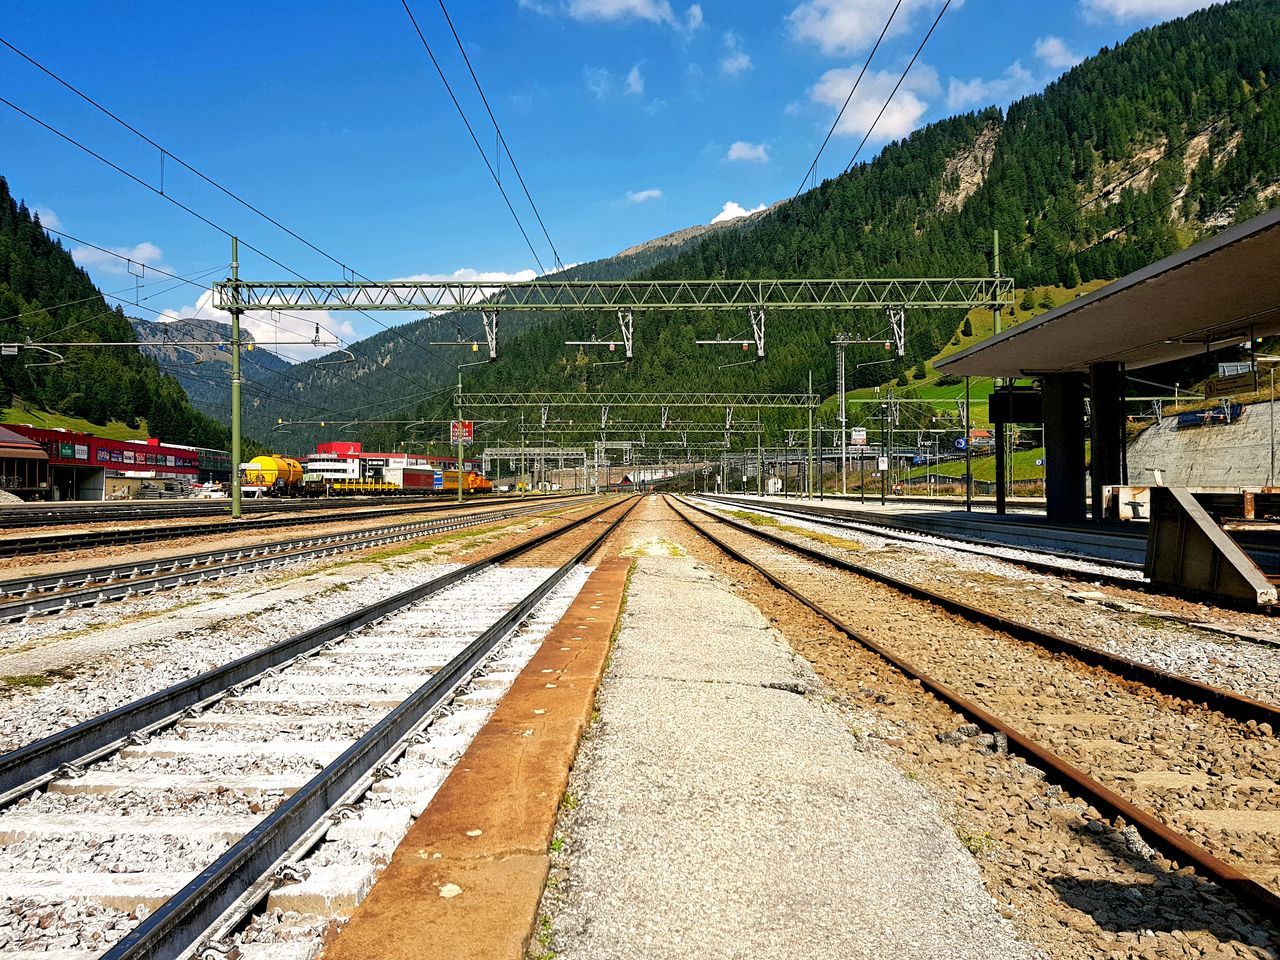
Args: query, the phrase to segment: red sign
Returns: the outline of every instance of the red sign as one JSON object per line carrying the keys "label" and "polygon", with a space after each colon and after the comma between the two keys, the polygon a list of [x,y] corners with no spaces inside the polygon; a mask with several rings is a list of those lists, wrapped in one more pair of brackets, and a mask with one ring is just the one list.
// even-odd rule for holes
{"label": "red sign", "polygon": [[451,421],[451,442],[455,444],[460,443],[469,445],[473,442],[474,436],[474,423],[471,421],[456,421]]}

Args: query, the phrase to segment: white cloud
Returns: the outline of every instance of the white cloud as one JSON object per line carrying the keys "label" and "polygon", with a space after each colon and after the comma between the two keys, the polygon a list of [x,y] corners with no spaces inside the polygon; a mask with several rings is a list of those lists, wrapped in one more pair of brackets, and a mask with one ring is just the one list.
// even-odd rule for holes
{"label": "white cloud", "polygon": [[678,17],[669,0],[564,0],[558,4],[539,0],[519,0],[520,7],[545,15],[565,14],[575,20],[601,22],[639,20],[669,26],[693,32],[703,24],[703,12],[699,3],[689,6],[682,17]]}
{"label": "white cloud", "polygon": [[742,161],[762,163],[767,163],[769,158],[766,146],[762,144],[754,144],[744,141],[737,141],[730,146],[725,158],[730,161]]}
{"label": "white cloud", "polygon": [[597,100],[604,100],[611,96],[615,87],[613,75],[607,68],[598,68],[586,67],[584,71],[585,82],[588,90]]}
{"label": "white cloud", "polygon": [[625,80],[625,92],[629,94],[642,96],[645,91],[645,83],[644,78],[640,70],[640,65],[638,64],[632,67]]}
{"label": "white cloud", "polygon": [[727,201],[721,211],[710,222],[714,224],[741,218],[765,210],[767,205],[763,204],[749,210],[734,201]]}
{"label": "white cloud", "polygon": [[1034,47],[1036,56],[1049,67],[1056,69],[1064,69],[1072,67],[1081,62],[1084,58],[1070,50],[1062,39],[1056,36],[1050,35],[1037,40]]}
{"label": "white cloud", "polygon": [[110,253],[90,247],[76,247],[71,250],[72,257],[78,265],[84,268],[110,274],[123,275],[130,273],[145,274],[144,264],[168,271],[169,267],[163,263],[163,254],[158,245],[145,241],[129,248],[121,247],[112,247]]}
{"label": "white cloud", "polygon": [[639,204],[663,198],[663,190],[656,188],[650,188],[637,191],[629,191],[626,196],[627,201],[634,204]]}
{"label": "white cloud", "polygon": [[[816,43],[825,55],[833,55],[857,52],[869,48],[875,41],[895,7],[897,0],[806,0],[793,9],[787,18],[792,36],[798,40]],[[939,0],[904,0],[886,36],[892,37],[908,32],[912,25],[913,15],[923,9],[935,14],[940,5]],[[962,4],[953,0],[950,10],[958,8]]]}
{"label": "white cloud", "polygon": [[725,33],[723,41],[726,52],[720,63],[720,70],[722,74],[732,77],[736,77],[752,69],[753,65],[752,59],[741,47],[741,38],[733,30]]}
{"label": "white cloud", "polygon": [[43,226],[55,230],[62,230],[62,223],[56,213],[51,208],[40,206],[36,206],[33,211],[37,215],[38,215]]}
{"label": "white cloud", "polygon": [[1087,19],[1097,21],[1106,19],[1117,20],[1160,20],[1180,16],[1208,6],[1218,0],[1081,0],[1081,7]]}
{"label": "white cloud", "polygon": [[1030,72],[1018,61],[1014,61],[1000,77],[989,79],[975,78],[968,80],[950,79],[947,97],[947,108],[955,110],[971,106],[992,104],[1003,105],[1035,89],[1038,83]]}
{"label": "white cloud", "polygon": [[[287,315],[273,311],[249,311],[242,314],[241,329],[251,334],[261,349],[275,349],[277,343],[279,355],[291,362],[320,357],[335,351],[334,339],[351,342],[359,338],[356,330],[349,321],[336,317],[328,311],[308,311]],[[212,321],[230,324],[231,318],[229,314],[212,306],[212,291],[205,291],[194,305],[186,306],[178,310],[166,310],[154,320],[162,321],[166,318]],[[313,345],[313,339],[319,339],[321,346]]]}
{"label": "white cloud", "polygon": [[[917,127],[929,106],[923,97],[935,95],[940,89],[937,73],[933,68],[918,64],[890,102],[875,128],[871,142],[884,142],[905,136]],[[898,72],[869,70],[864,76],[835,131],[837,135],[852,137],[867,134],[900,77]],[[860,70],[856,67],[832,69],[823,74],[810,90],[811,102],[831,109],[832,114],[838,112],[848,96]]]}

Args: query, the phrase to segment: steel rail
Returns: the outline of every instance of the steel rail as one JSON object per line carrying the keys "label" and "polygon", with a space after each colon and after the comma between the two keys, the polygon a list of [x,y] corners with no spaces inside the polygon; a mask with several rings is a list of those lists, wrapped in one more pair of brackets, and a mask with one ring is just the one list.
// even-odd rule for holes
{"label": "steel rail", "polygon": [[[289,526],[303,526],[330,523],[344,519],[370,519],[458,509],[456,501],[439,501],[408,506],[380,508],[346,516],[275,516],[236,522],[229,519],[212,522],[93,531],[69,534],[0,538],[0,557],[19,556],[103,546],[121,545],[214,534],[243,534]],[[506,498],[508,503],[518,498]],[[503,502],[487,500],[478,502]]]}
{"label": "steel rail", "polygon": [[[0,507],[0,529],[64,526],[125,520],[166,519],[194,519],[207,517],[230,516],[230,501],[210,499],[192,500],[163,499],[136,501],[85,501],[83,506],[40,504],[7,504]],[[285,498],[247,499],[243,505],[243,511],[257,513],[286,513],[368,506],[380,502],[419,502],[428,504],[439,499],[439,494],[403,493],[392,496],[385,494],[375,497],[343,497],[339,502],[332,498],[293,499]]]}
{"label": "steel rail", "polygon": [[[101,960],[171,960],[185,956],[205,938],[211,928],[223,929],[246,914],[267,891],[261,881],[314,837],[316,826],[337,806],[362,794],[373,781],[373,771],[397,758],[407,746],[407,738],[420,727],[430,710],[447,698],[503,638],[516,628],[568,573],[589,556],[635,507],[636,499],[561,566],[364,735],[101,957]],[[612,504],[539,540],[543,542],[593,520],[619,504]]]}
{"label": "steel rail", "polygon": [[19,621],[38,614],[54,614],[97,605],[102,602],[146,595],[192,583],[201,583],[291,561],[319,557],[413,540],[424,536],[461,529],[544,511],[552,503],[540,503],[518,508],[480,512],[468,511],[457,515],[362,530],[351,531],[180,555],[132,564],[120,564],[0,581],[0,623]]}
{"label": "steel rail", "polygon": [[[1188,862],[1232,894],[1262,910],[1265,917],[1280,914],[1280,896],[1145,811],[972,701],[875,642],[816,601],[772,573],[674,506],[673,511],[691,528],[734,559],[752,569],[841,631],[963,714],[991,730],[1004,734],[1010,743],[1025,754],[1033,757],[1111,818],[1121,817],[1147,834],[1152,846],[1161,850],[1173,860]],[[683,500],[679,502],[712,519],[828,564],[835,559],[715,515]]]}
{"label": "steel rail", "polygon": [[469,576],[506,561],[598,517],[614,506],[610,503],[581,518],[454,571],[195,676],[0,756],[0,809],[54,779],[67,763],[78,768],[120,748],[131,736],[147,734],[176,722],[185,710],[219,699],[234,687],[258,681],[265,672],[308,653],[327,642],[432,595]]}
{"label": "steel rail", "polygon": [[[904,513],[870,516],[860,511],[855,515],[849,511],[815,504],[805,504],[803,508],[798,505],[792,508],[818,516],[834,516],[875,527],[943,538],[979,548],[995,546],[1031,550],[1098,563],[1108,563],[1133,569],[1142,569],[1146,546],[1146,531],[1122,534],[1111,531],[1104,533],[1081,530],[1077,527],[1042,523],[1020,527],[1016,520],[997,520],[992,515],[972,514],[962,520]],[[1073,537],[1082,549],[1076,553],[1068,549],[1049,550],[993,537],[983,537],[984,527],[989,533],[998,529],[1009,530],[1029,538],[1037,533],[1058,533]],[[1113,559],[1082,551],[1090,545],[1098,545],[1104,537],[1112,542],[1117,552],[1124,552],[1129,559]],[[742,504],[754,504],[756,500],[745,498],[733,501]],[[944,529],[931,528],[930,524],[941,525]]]}
{"label": "steel rail", "polygon": [[736,499],[720,495],[702,494],[699,498],[743,510],[822,523],[841,529],[868,533],[884,539],[910,543],[939,545],[964,553],[970,553],[1010,563],[1038,572],[1108,583],[1137,590],[1150,589],[1149,582],[1102,571],[1085,570],[1055,563],[1050,560],[1005,556],[991,551],[999,549],[1038,553],[1044,556],[1129,570],[1142,570],[1142,565],[1124,561],[1111,561],[1075,554],[1026,546],[1017,546],[988,541],[979,543],[952,535],[911,530],[877,524],[870,520],[843,516],[837,511],[820,512],[797,506],[783,506]]}
{"label": "steel rail", "polygon": [[1256,700],[1084,644],[1048,630],[1004,617],[968,603],[809,546],[795,543],[747,524],[714,513],[687,501],[680,500],[692,509],[727,525],[798,553],[811,559],[875,581],[922,601],[934,604],[953,614],[1059,653],[1065,654],[1129,680],[1143,683],[1164,694],[1208,706],[1242,722],[1267,722],[1280,729],[1280,707]]}

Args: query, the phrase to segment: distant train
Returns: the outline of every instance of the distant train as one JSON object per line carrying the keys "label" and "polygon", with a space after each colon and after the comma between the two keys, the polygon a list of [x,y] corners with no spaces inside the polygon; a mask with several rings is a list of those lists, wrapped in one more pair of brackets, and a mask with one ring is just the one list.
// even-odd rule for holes
{"label": "distant train", "polygon": [[[330,458],[319,458],[304,465],[295,459],[278,456],[259,456],[250,461],[242,471],[242,484],[247,492],[276,497],[313,496],[374,496],[456,494],[458,483],[457,471],[405,465],[385,475],[366,475],[359,461]],[[492,482],[474,470],[464,473],[464,491],[473,494],[492,492]]]}

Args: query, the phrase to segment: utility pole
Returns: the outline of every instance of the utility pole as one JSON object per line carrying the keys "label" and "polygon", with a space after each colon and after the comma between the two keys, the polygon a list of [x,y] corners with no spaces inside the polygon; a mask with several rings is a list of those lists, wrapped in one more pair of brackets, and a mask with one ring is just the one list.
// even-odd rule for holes
{"label": "utility pole", "polygon": [[[240,473],[240,465],[242,453],[241,416],[240,321],[242,310],[234,305],[229,311],[231,318],[231,453],[232,517],[238,520],[242,515],[242,491]],[[231,240],[231,280],[238,281],[238,238],[233,236]],[[239,301],[239,292],[236,288],[234,295],[235,302]]]}
{"label": "utility pole", "polygon": [[763,496],[764,490],[764,481],[763,477],[764,469],[764,463],[762,443],[762,430],[757,430],[757,492],[758,496]]}
{"label": "utility pole", "polygon": [[972,493],[973,489],[972,466],[972,438],[970,404],[970,377],[966,376],[965,381],[964,441],[965,459],[965,508],[967,512],[972,512]]}
{"label": "utility pole", "polygon": [[463,416],[462,401],[462,375],[459,369],[458,374],[457,407],[457,462],[458,482],[457,499],[459,503],[463,502],[464,481],[463,460],[463,441],[462,420]]}
{"label": "utility pole", "polygon": [[525,451],[526,445],[525,422],[525,415],[523,411],[521,413],[521,440],[520,473],[517,483],[517,487],[524,487],[518,491],[522,499],[524,497],[530,484],[524,480],[526,461]]}
{"label": "utility pole", "polygon": [[[996,513],[1002,515],[1006,512],[1006,478],[1004,470],[1007,456],[1006,442],[1007,438],[1007,425],[1002,422],[993,425],[995,429],[996,456]],[[999,236],[998,229],[993,231],[993,259],[994,277],[998,279],[1001,273],[1000,262]],[[994,334],[998,335],[1001,331],[1001,310],[998,301],[993,310]],[[992,384],[998,387],[1001,381],[997,378]]]}
{"label": "utility pole", "polygon": [[[813,499],[813,406],[812,399],[810,399],[807,409],[808,419],[806,465],[806,495],[808,499]],[[812,374],[810,369],[808,381],[808,391],[811,398],[813,393]]]}
{"label": "utility pole", "polygon": [[845,347],[842,343],[837,346],[837,379],[838,383],[840,436],[839,437],[840,459],[841,491],[842,495],[847,495],[847,413]]}

